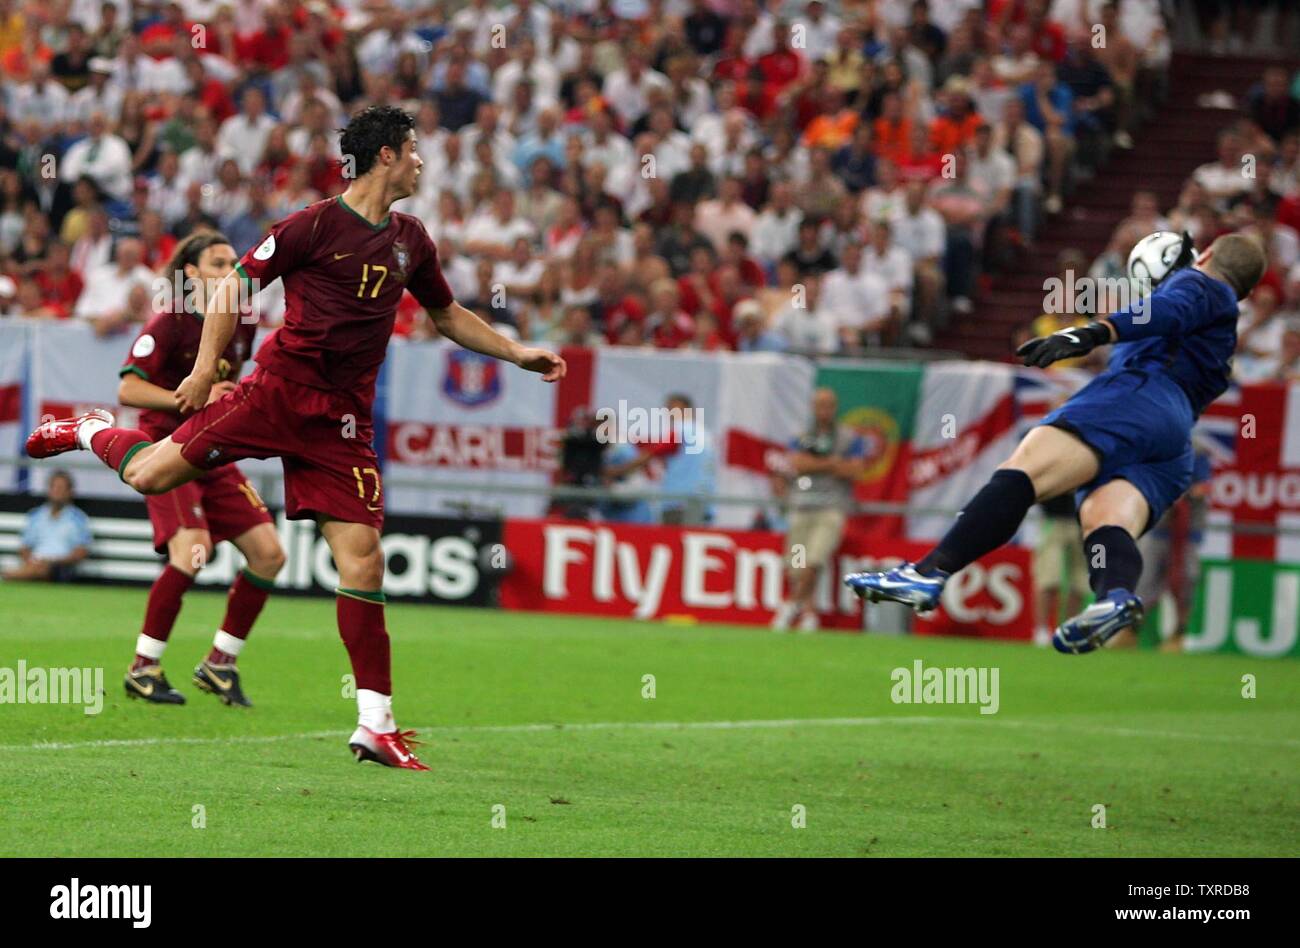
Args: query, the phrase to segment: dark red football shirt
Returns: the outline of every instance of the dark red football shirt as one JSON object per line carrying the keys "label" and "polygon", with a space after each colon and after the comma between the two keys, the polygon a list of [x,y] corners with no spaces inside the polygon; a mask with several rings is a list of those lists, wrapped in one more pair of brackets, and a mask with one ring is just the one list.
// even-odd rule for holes
{"label": "dark red football shirt", "polygon": [[264,370],[311,387],[354,394],[367,412],[373,402],[375,378],[385,357],[399,302],[406,289],[427,309],[442,309],[453,303],[453,295],[441,271],[434,243],[417,217],[394,211],[379,225],[372,224],[342,202],[341,196],[311,204],[274,225],[266,240],[245,254],[235,269],[264,287],[281,277],[285,293],[285,322],[259,349],[255,359]]}
{"label": "dark red football shirt", "polygon": [[[119,376],[131,372],[156,385],[172,391],[190,374],[198,352],[204,318],[195,314],[166,312],[153,315],[133,342],[126,361],[119,371]],[[217,381],[237,381],[245,362],[251,354],[257,326],[250,322],[241,322],[219,360]],[[141,410],[139,426],[154,442],[170,435],[184,420],[178,412],[151,410]]]}

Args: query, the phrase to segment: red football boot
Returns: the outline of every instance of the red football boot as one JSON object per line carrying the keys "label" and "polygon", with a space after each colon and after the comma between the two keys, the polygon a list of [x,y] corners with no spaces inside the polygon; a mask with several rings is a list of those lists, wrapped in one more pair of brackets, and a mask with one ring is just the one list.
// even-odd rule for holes
{"label": "red football boot", "polygon": [[36,459],[47,458],[80,448],[77,438],[78,430],[83,423],[92,419],[103,421],[110,427],[115,423],[114,416],[108,411],[96,408],[74,418],[48,421],[37,427],[29,436],[26,442],[26,452],[28,456]]}
{"label": "red football boot", "polygon": [[376,732],[364,726],[359,725],[349,741],[349,746],[358,761],[370,760],[387,766],[420,771],[427,771],[431,769],[422,763],[410,749],[409,745],[421,743],[412,739],[416,732],[412,730],[406,731]]}

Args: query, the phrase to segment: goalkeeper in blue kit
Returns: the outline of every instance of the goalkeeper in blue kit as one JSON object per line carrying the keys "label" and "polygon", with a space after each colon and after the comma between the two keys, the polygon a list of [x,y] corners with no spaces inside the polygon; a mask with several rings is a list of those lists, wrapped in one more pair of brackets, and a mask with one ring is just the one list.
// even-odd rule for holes
{"label": "goalkeeper in blue kit", "polygon": [[1135,593],[1143,565],[1136,541],[1190,487],[1194,465],[1189,434],[1198,415],[1229,387],[1239,305],[1263,275],[1267,260],[1261,245],[1247,236],[1231,234],[1220,237],[1189,266],[1171,273],[1143,301],[1094,322],[1030,340],[1016,351],[1025,365],[1044,367],[1058,360],[1082,356],[1100,345],[1115,344],[1106,370],[1035,426],[966,506],[936,547],[915,564],[905,563],[887,571],[855,573],[844,580],[863,599],[902,602],[921,612],[936,608],[948,577],[1012,539],[1033,504],[1074,490],[1095,603],[1054,630],[1053,643],[1059,652],[1078,654],[1095,650],[1123,629],[1140,623],[1144,607]]}

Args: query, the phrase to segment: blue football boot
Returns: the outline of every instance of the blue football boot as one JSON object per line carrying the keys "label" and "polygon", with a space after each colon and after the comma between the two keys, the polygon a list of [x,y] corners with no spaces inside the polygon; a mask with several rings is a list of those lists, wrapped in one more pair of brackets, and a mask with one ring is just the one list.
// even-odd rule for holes
{"label": "blue football boot", "polygon": [[1124,628],[1141,624],[1144,613],[1143,603],[1135,594],[1123,589],[1116,589],[1108,592],[1105,596],[1076,616],[1063,622],[1055,631],[1052,642],[1055,649],[1065,654],[1083,654],[1097,649]]}
{"label": "blue football boot", "polygon": [[861,598],[870,602],[891,601],[909,605],[918,612],[927,612],[937,608],[948,574],[938,571],[929,576],[920,574],[912,563],[902,563],[887,571],[880,571],[853,573],[844,577],[844,583]]}

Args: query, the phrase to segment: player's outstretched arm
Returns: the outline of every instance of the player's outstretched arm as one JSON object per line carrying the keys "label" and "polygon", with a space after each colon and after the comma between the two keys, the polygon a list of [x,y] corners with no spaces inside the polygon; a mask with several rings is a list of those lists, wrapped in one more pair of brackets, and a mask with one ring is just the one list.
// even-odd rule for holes
{"label": "player's outstretched arm", "polygon": [[219,360],[237,329],[239,317],[240,277],[237,272],[232,272],[221,281],[213,292],[207,307],[197,356],[191,372],[176,389],[174,407],[184,415],[204,407],[207,402],[218,371]]}
{"label": "player's outstretched arm", "polygon": [[120,382],[118,396],[119,403],[125,406],[156,411],[176,411],[176,398],[174,392],[146,380],[135,374],[124,374]]}
{"label": "player's outstretched arm", "polygon": [[1097,347],[1114,341],[1116,337],[1115,329],[1108,319],[1102,319],[1081,327],[1070,327],[1045,336],[1034,338],[1024,343],[1015,351],[1025,366],[1045,367],[1059,360],[1083,356]]}
{"label": "player's outstretched arm", "polygon": [[429,314],[441,334],[464,348],[513,363],[527,370],[541,374],[544,381],[553,382],[563,378],[567,370],[564,360],[557,354],[544,349],[525,346],[498,332],[474,313],[453,301],[449,306],[439,309],[430,309]]}

